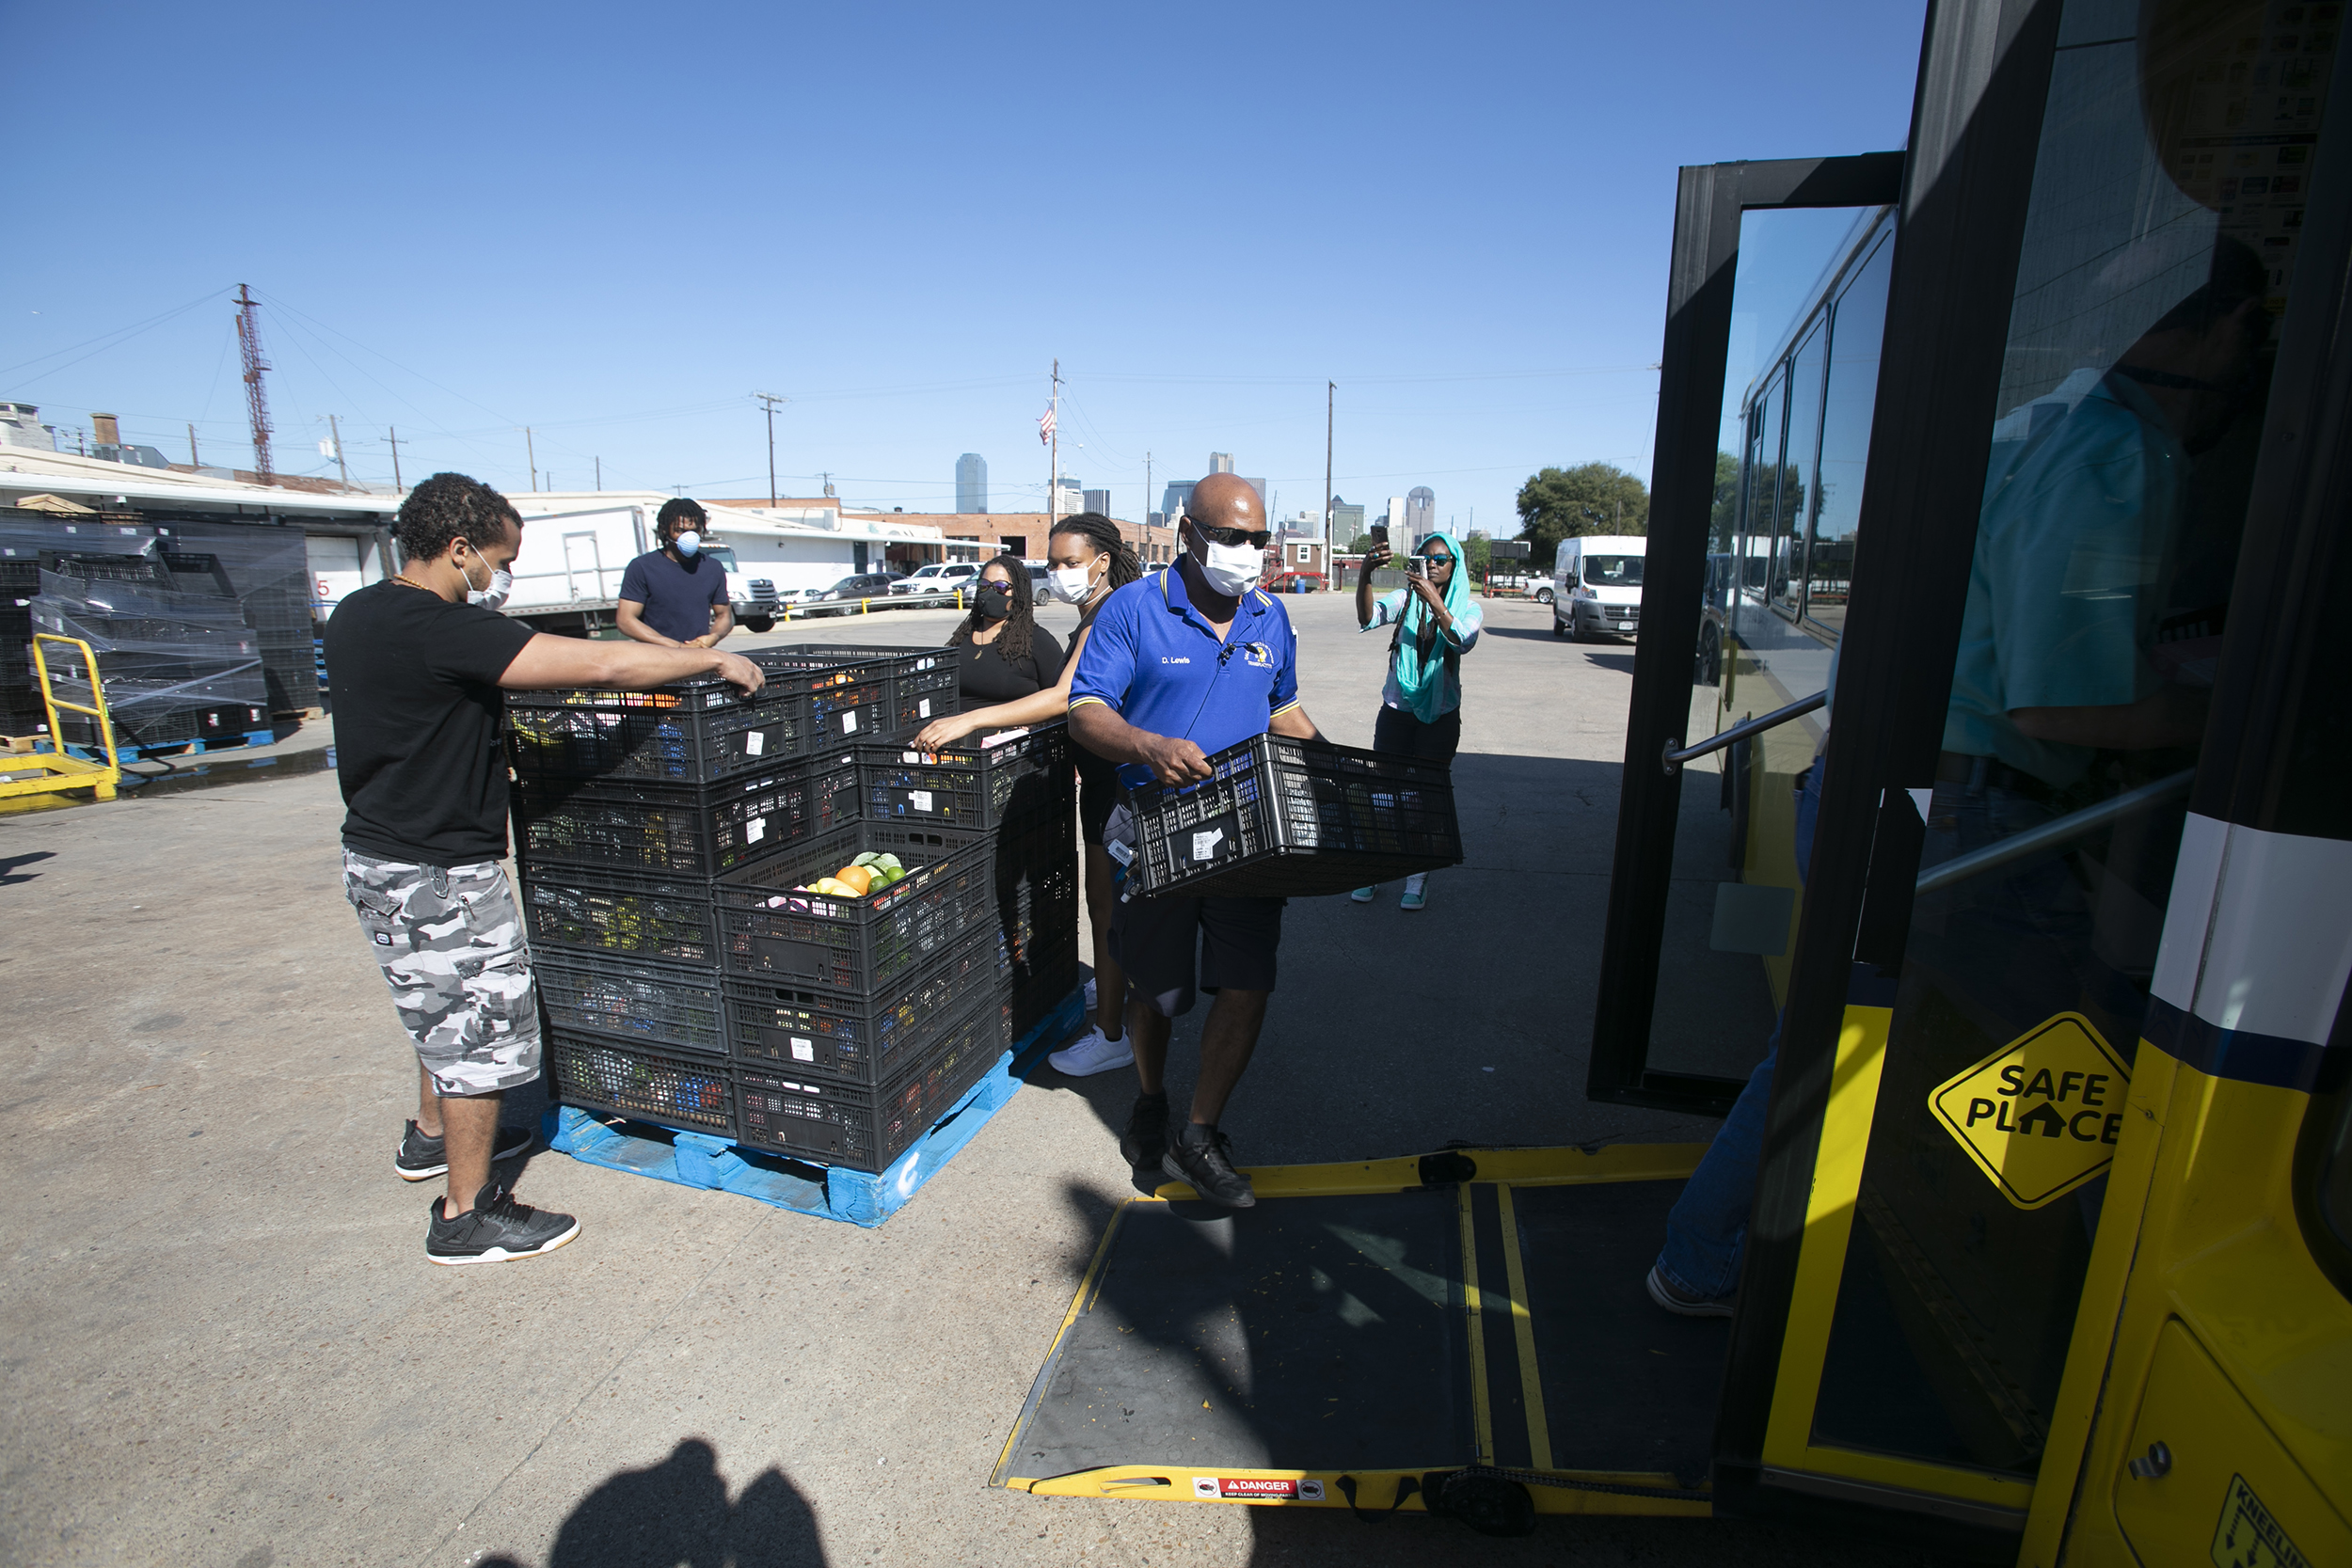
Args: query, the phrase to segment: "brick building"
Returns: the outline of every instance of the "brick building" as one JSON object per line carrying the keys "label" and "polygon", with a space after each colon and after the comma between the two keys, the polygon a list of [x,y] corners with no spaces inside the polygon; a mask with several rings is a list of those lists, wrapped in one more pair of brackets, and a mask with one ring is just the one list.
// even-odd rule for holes
{"label": "brick building", "polygon": [[[925,514],[891,512],[887,513],[845,513],[844,516],[939,530],[945,542],[944,559],[982,559],[1008,549],[1030,561],[1045,560],[1050,531],[1047,513]],[[1147,566],[1165,564],[1174,558],[1175,537],[1173,529],[1122,521],[1119,523],[1122,534]],[[891,552],[894,567],[898,563],[898,551]]]}

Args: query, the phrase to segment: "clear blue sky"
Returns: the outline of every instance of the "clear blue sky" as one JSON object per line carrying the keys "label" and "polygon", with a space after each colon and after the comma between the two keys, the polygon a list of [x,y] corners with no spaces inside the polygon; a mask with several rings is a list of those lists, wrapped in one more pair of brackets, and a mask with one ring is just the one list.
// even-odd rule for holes
{"label": "clear blue sky", "polygon": [[[535,426],[542,484],[644,488],[764,494],[767,447],[754,389],[782,392],[775,457],[786,493],[814,494],[820,470],[854,503],[948,510],[959,452],[986,456],[995,511],[1041,507],[1047,465],[1034,430],[1056,355],[1065,372],[1063,469],[1139,513],[1147,451],[1159,484],[1202,472],[1212,449],[1272,482],[1283,515],[1316,506],[1324,470],[1324,380],[1340,382],[1335,488],[1352,501],[1432,486],[1440,517],[1512,532],[1515,490],[1538,465],[1604,459],[1647,475],[1677,165],[1897,148],[1907,131],[1922,0],[1828,0],[1815,5],[1241,6],[813,6],[11,7],[0,75],[11,111],[13,233],[0,314],[0,393],[79,426],[98,408],[183,462],[192,420],[206,462],[250,464],[228,295],[243,281],[261,296],[280,470],[333,473],[315,444],[340,415],[356,477],[389,479],[386,427],[399,427],[405,476],[453,467],[518,491],[530,485],[522,425]],[[1781,293],[1810,283],[1820,239],[1784,247]]]}

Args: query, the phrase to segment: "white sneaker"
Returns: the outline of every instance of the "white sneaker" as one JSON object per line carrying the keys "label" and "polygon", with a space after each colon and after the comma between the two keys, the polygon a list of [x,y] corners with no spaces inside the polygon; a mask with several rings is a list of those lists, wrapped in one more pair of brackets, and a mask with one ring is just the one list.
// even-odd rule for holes
{"label": "white sneaker", "polygon": [[1056,1070],[1072,1077],[1090,1076],[1130,1065],[1134,1059],[1130,1044],[1123,1038],[1113,1040],[1105,1038],[1097,1023],[1086,1037],[1068,1048],[1050,1053],[1047,1060]]}

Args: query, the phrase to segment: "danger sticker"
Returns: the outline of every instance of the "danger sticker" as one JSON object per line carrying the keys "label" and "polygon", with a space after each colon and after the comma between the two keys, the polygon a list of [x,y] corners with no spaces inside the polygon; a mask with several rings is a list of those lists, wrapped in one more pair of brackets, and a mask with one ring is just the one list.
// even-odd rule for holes
{"label": "danger sticker", "polygon": [[1324,1497],[1323,1481],[1312,1479],[1200,1476],[1195,1478],[1193,1484],[1196,1497],[1206,1499],[1248,1499],[1322,1501]]}
{"label": "danger sticker", "polygon": [[1930,1096],[1931,1112],[2010,1203],[2026,1211],[2042,1207],[2093,1179],[2110,1165],[2122,1130],[2128,1069],[2085,1017],[2062,1012],[1941,1085]]}

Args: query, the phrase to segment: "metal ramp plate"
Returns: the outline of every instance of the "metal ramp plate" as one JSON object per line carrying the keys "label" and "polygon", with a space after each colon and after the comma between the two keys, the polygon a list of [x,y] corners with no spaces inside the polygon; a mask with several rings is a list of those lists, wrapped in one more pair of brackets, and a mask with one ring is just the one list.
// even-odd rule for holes
{"label": "metal ramp plate", "polygon": [[1672,1204],[1704,1145],[1533,1150],[1453,1150],[1421,1159],[1256,1169],[1257,1208],[1217,1211],[1175,1183],[1117,1210],[991,1479],[1038,1494],[1461,1512],[1431,1501],[1463,1477],[1485,1488],[1516,1481],[1537,1512],[1705,1515],[1708,1447],[1729,1323],[1671,1317],[1648,1301],[1644,1285]]}

